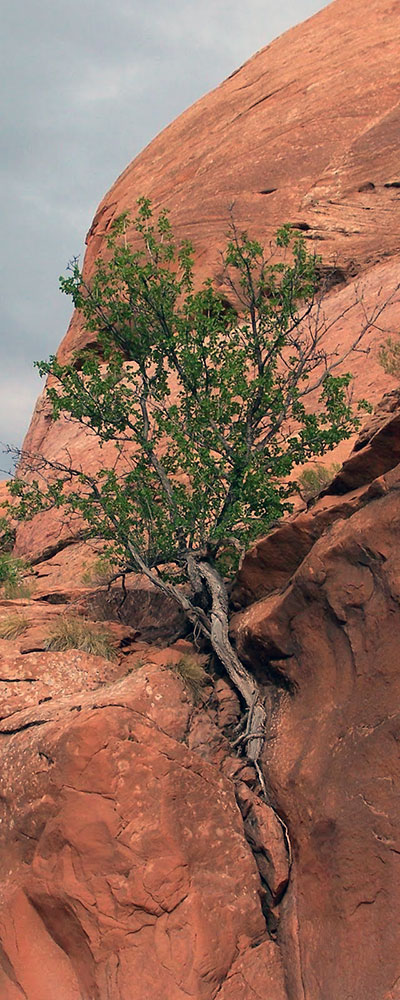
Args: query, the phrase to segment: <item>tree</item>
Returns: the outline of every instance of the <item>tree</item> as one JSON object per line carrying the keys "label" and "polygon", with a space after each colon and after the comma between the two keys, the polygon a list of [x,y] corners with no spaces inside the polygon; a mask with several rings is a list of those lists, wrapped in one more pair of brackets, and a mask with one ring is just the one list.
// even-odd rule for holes
{"label": "tree", "polygon": [[[52,506],[75,512],[84,520],[87,537],[101,536],[121,573],[140,571],[180,605],[193,629],[208,641],[242,697],[247,709],[246,750],[263,781],[259,766],[267,715],[260,688],[239,658],[229,638],[227,577],[233,573],[241,552],[254,539],[266,533],[273,522],[289,510],[296,483],[289,477],[295,467],[333,448],[360,425],[349,399],[350,374],[334,373],[363,337],[371,322],[367,322],[346,354],[328,354],[324,343],[325,329],[318,294],[320,259],[307,251],[303,237],[286,226],[279,230],[269,255],[232,222],[224,258],[225,279],[231,287],[234,306],[227,303],[209,279],[195,291],[191,245],[175,242],[166,210],[154,217],[150,202],[142,197],[134,224],[125,213],[114,225],[108,240],[108,256],[97,260],[92,279],[86,282],[75,259],[61,285],[79,311],[92,344],[64,365],[55,356],[37,365],[42,376],[48,376],[47,393],[54,421],[62,415],[85,426],[103,445],[114,444],[116,461],[92,475],[70,463],[48,463],[40,456],[21,455],[26,466],[38,473],[51,466],[51,481],[15,479],[11,487],[15,500],[14,516],[24,519]],[[135,247],[127,239],[133,224]]]}

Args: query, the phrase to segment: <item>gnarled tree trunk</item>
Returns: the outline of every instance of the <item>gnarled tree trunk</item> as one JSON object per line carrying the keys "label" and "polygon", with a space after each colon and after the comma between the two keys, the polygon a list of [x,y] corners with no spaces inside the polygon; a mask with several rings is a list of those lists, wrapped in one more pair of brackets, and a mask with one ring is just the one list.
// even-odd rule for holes
{"label": "gnarled tree trunk", "polygon": [[178,603],[189,620],[211,644],[214,651],[246,705],[247,711],[247,723],[243,740],[247,743],[246,754],[255,766],[262,788],[265,794],[265,784],[259,764],[265,739],[266,720],[267,716],[263,698],[257,682],[238,657],[229,637],[228,596],[224,582],[215,567],[203,560],[196,561],[193,555],[188,556],[187,561],[188,574],[195,594],[206,589],[211,599],[211,607],[208,613],[192,601],[175,586],[162,580],[144,562],[132,545],[128,543],[130,552],[138,568],[142,572],[159,588]]}
{"label": "gnarled tree trunk", "polygon": [[217,571],[208,562],[199,562],[197,568],[200,576],[205,582],[211,597],[211,633],[210,640],[214,651],[225,668],[228,675],[245,702],[248,710],[247,729],[246,727],[247,755],[254,764],[259,763],[265,738],[266,712],[262,696],[258,684],[238,657],[236,652],[229,639],[228,598],[224,583]]}

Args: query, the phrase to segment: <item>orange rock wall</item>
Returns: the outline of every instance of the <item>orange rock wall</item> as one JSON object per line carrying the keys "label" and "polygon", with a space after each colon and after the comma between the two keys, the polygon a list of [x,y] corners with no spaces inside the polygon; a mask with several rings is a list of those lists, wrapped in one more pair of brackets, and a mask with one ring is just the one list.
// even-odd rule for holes
{"label": "orange rock wall", "polygon": [[[0,599],[0,631],[10,616],[19,616],[21,635],[0,640],[0,1000],[305,1000],[399,1000],[399,696],[400,591],[399,550],[400,419],[399,392],[387,395],[324,497],[270,534],[246,555],[235,586],[232,632],[241,654],[262,685],[269,710],[269,728],[262,761],[269,802],[259,798],[256,777],[235,744],[240,708],[235,691],[215,671],[195,695],[182,676],[182,660],[203,661],[183,635],[181,617],[139,578],[128,581],[127,595],[89,579],[98,553],[74,539],[74,525],[61,526],[46,516],[19,530],[16,550],[38,560],[30,577],[31,597]],[[391,0],[339,0],[268,47],[170,126],[123,174],[101,205],[88,238],[87,273],[103,247],[107,225],[142,193],[169,207],[179,234],[194,239],[200,276],[217,267],[230,202],[239,222],[264,239],[284,220],[299,223],[335,273],[336,283],[325,299],[327,321],[344,315],[330,330],[330,345],[346,346],[359,328],[362,306],[346,311],[363,290],[365,309],[395,293],[373,337],[371,355],[356,358],[356,392],[375,400],[391,386],[376,361],[378,341],[399,327],[398,205],[399,193],[398,67],[400,4]],[[54,459],[68,451],[87,467],[100,461],[94,440],[68,425],[51,425],[42,399],[35,412],[25,445]],[[55,652],[46,648],[49,631],[58,617],[74,613],[107,626],[115,647],[115,661],[74,650]],[[77,315],[59,351],[63,359],[84,342]]]}
{"label": "orange rock wall", "polygon": [[[378,301],[392,299],[369,339],[372,350],[367,362],[363,353],[352,358],[356,394],[377,402],[389,384],[377,360],[377,344],[400,325],[399,295],[395,291],[400,282],[399,65],[400,21],[398,0],[371,0],[367,17],[361,0],[336,0],[329,7],[258,52],[246,64],[172,123],[130,164],[102,201],[88,235],[84,270],[89,278],[96,257],[104,251],[105,237],[113,220],[124,210],[134,212],[138,196],[149,196],[156,207],[168,207],[177,237],[188,238],[194,243],[198,281],[211,273],[224,292],[219,253],[224,244],[232,205],[236,221],[265,244],[283,221],[299,225],[313,249],[320,253],[335,285],[323,304],[329,329],[326,341],[329,350],[351,344],[364,317],[360,306],[340,315],[362,295],[365,312],[371,315]],[[43,396],[38,402],[25,443],[26,449],[53,459],[66,459],[66,447],[74,462],[96,469],[104,460],[93,437],[70,424],[51,425]],[[19,534],[19,552],[36,557],[44,538],[47,546],[71,530],[47,517]],[[63,361],[88,341],[79,316],[75,314],[58,353]]]}

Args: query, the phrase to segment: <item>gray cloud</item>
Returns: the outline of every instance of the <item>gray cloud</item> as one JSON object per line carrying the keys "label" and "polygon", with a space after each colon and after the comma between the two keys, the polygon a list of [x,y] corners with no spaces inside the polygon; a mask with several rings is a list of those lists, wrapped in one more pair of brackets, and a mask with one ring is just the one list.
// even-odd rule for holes
{"label": "gray cloud", "polygon": [[157,0],[70,0],[66,5],[57,0],[15,0],[2,11],[1,71],[2,111],[0,204],[3,223],[1,275],[3,308],[0,338],[0,440],[21,444],[40,385],[32,367],[33,361],[55,351],[67,327],[71,306],[58,291],[58,277],[71,256],[83,250],[83,240],[100,199],[126,165],[170,121],[281,32],[327,5],[327,0],[282,0],[279,5],[268,0],[194,0]]}

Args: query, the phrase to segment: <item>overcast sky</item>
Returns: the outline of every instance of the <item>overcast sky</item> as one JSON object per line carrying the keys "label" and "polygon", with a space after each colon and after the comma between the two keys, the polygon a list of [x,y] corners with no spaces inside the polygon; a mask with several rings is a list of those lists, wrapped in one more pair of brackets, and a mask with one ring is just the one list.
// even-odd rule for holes
{"label": "overcast sky", "polygon": [[[70,302],[58,292],[58,278],[73,255],[82,252],[84,238],[100,200],[119,174],[141,149],[183,110],[214,87],[255,52],[290,27],[326,6],[328,0],[201,0],[71,0],[9,0],[2,5],[0,53],[0,73],[2,77],[1,186],[2,239],[1,254],[0,440],[19,445],[26,431],[41,384],[31,365],[56,350],[70,320]],[[0,466],[4,469],[8,461],[0,455]]]}

